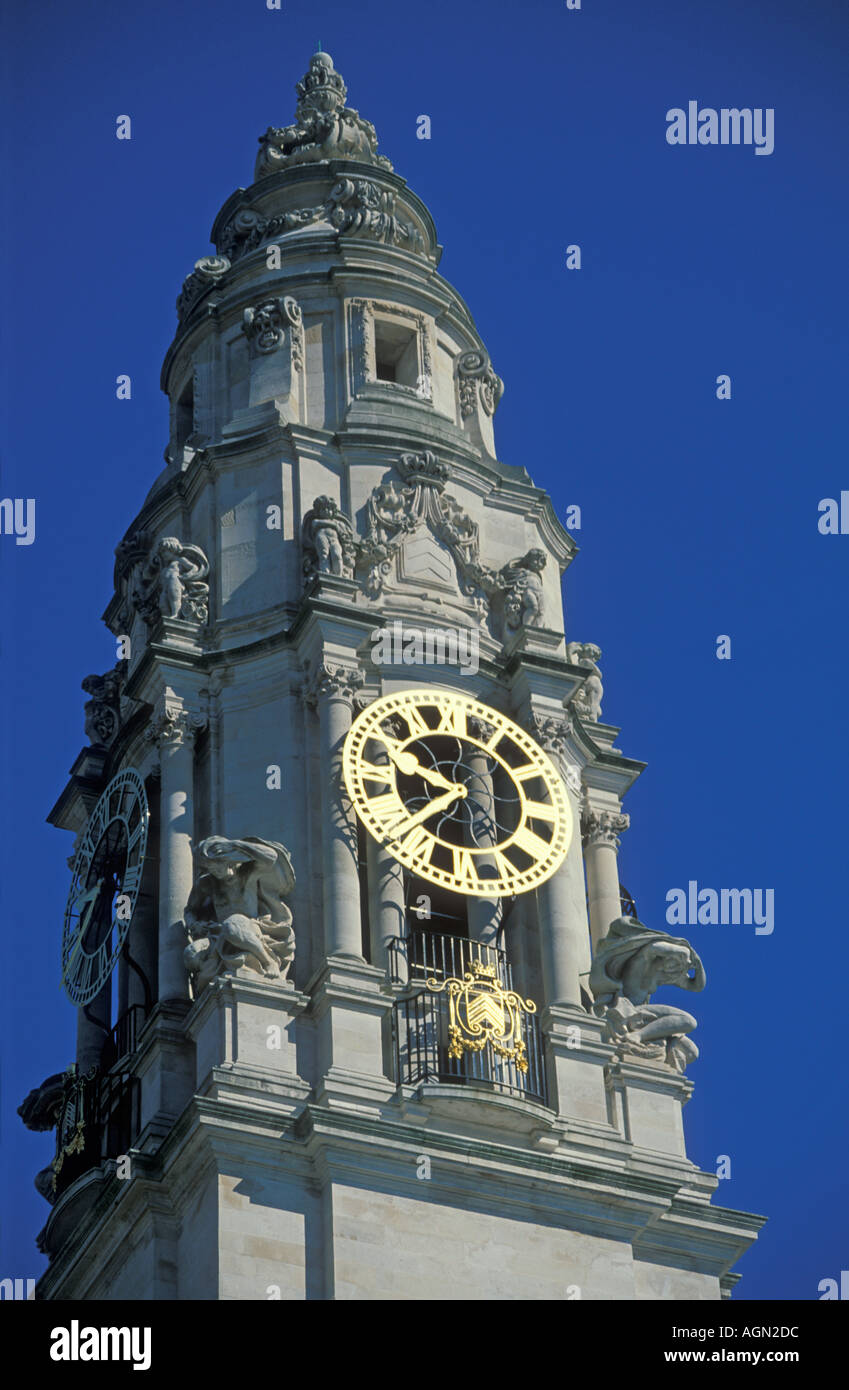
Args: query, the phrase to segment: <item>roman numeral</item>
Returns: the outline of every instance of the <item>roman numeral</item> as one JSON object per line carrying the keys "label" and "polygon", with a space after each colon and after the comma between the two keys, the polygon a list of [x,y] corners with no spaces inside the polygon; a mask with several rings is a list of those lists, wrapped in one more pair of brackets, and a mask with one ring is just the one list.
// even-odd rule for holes
{"label": "roman numeral", "polygon": [[465,710],[452,706],[445,708],[441,708],[439,712],[440,716],[439,723],[433,732],[450,734],[462,738],[468,736]]}
{"label": "roman numeral", "polygon": [[121,894],[128,894],[134,893],[137,889],[141,874],[141,865],[134,865],[126,869],[121,882]]}
{"label": "roman numeral", "polygon": [[463,883],[472,886],[477,886],[478,876],[474,858],[468,849],[460,848],[454,848],[452,852],[453,858],[453,872],[455,877]]}
{"label": "roman numeral", "polygon": [[144,829],[144,818],[140,818],[137,824],[130,834],[128,841],[128,851],[132,850],[141,837]]}
{"label": "roman numeral", "polygon": [[535,860],[539,860],[546,856],[550,849],[550,844],[537,835],[526,825],[522,825],[515,833],[512,843]]}
{"label": "roman numeral", "polygon": [[426,857],[429,864],[434,846],[432,838],[422,825],[413,827],[403,838],[396,837],[396,842],[400,850],[412,857],[418,855],[424,845],[428,845],[430,851]]}
{"label": "roman numeral", "polygon": [[420,712],[414,707],[405,707],[402,712],[408,727],[410,737],[420,737],[431,734],[434,731],[428,726]]}
{"label": "roman numeral", "polygon": [[540,775],[540,768],[532,762],[527,764],[516,767],[510,769],[510,774],[514,780],[521,782]]}
{"label": "roman numeral", "polygon": [[551,823],[555,823],[558,814],[552,804],[533,801],[525,801],[524,809],[526,818],[530,818],[539,819]]}
{"label": "roman numeral", "polygon": [[374,817],[391,829],[392,824],[400,818],[407,818],[407,809],[396,791],[393,791],[371,798],[368,804],[370,810]]}
{"label": "roman numeral", "polygon": [[376,765],[364,760],[359,763],[359,771],[361,778],[385,784],[392,784],[394,779],[394,771],[390,765]]}

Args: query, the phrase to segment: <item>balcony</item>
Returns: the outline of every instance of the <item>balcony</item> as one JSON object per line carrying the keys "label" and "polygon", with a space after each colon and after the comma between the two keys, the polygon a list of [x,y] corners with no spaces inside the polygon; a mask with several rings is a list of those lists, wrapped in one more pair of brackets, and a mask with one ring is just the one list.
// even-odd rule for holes
{"label": "balcony", "polygon": [[115,1158],[127,1152],[138,1133],[140,1122],[140,1082],[130,1074],[105,1074],[95,1072],[86,1076],[72,1075],[67,1078],[64,1098],[57,1125],[57,1148],[53,1165],[55,1176],[55,1193],[57,1198],[85,1172],[98,1166],[105,1158]]}
{"label": "balcony", "polygon": [[470,979],[477,964],[489,973],[482,978],[496,981],[495,1012],[501,992],[513,989],[505,951],[460,937],[444,937],[429,933],[412,933],[409,942],[410,987],[417,991],[397,1001],[395,1008],[395,1044],[397,1075],[402,1084],[438,1083],[473,1088],[548,1105],[541,1032],[537,1016],[518,1010],[515,1016],[516,1057],[501,1056],[495,1043],[479,1038],[472,1048],[460,1050],[451,1035],[451,1008],[447,992],[429,992],[426,982],[429,978],[439,985],[452,978],[461,982]]}

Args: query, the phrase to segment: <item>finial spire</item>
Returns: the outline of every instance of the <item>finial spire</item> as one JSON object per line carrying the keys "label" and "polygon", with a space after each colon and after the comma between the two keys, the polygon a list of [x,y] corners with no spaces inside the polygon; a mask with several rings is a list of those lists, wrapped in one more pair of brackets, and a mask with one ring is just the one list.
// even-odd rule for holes
{"label": "finial spire", "polygon": [[308,71],[297,85],[296,124],[280,129],[272,127],[260,139],[260,148],[254,176],[259,178],[295,164],[345,158],[391,170],[389,161],[377,153],[377,136],[372,125],[346,106],[347,90],[343,77],[335,70],[331,55],[322,50],[320,40],[318,50],[311,57]]}

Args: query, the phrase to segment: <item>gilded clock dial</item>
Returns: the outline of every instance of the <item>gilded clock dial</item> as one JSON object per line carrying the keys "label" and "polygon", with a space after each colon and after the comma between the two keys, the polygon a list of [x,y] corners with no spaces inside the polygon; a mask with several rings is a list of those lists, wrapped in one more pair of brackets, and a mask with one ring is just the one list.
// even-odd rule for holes
{"label": "gilded clock dial", "polygon": [[510,896],[539,886],[557,869],[568,849],[572,832],[572,813],[562,780],[550,760],[532,737],[504,715],[463,694],[431,688],[404,691],[381,698],[367,707],[352,724],[343,749],[343,777],[356,812],[368,831],[398,860],[419,877],[462,894],[483,897]]}
{"label": "gilded clock dial", "polygon": [[113,969],[128,934],[138,896],[146,849],[149,813],[144,785],[135,769],[124,769],[108,784],[92,812],[74,860],[72,882],[65,911],[62,954],[62,978],[70,1000],[79,1007],[89,1003],[101,990]]}

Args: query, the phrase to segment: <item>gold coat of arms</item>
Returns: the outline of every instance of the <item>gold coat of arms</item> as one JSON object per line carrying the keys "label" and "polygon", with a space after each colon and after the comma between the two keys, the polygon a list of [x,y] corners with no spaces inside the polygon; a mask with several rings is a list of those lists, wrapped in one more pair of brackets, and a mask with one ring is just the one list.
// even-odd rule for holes
{"label": "gold coat of arms", "polygon": [[449,977],[440,983],[432,977],[427,980],[427,987],[433,992],[447,991],[449,1011],[448,1056],[459,1060],[467,1052],[481,1052],[489,1044],[497,1055],[514,1063],[520,1073],[528,1072],[527,1050],[522,1034],[522,1013],[536,1013],[536,1003],[523,999],[514,990],[505,990],[496,974],[495,968],[475,959],[464,973],[463,978]]}

